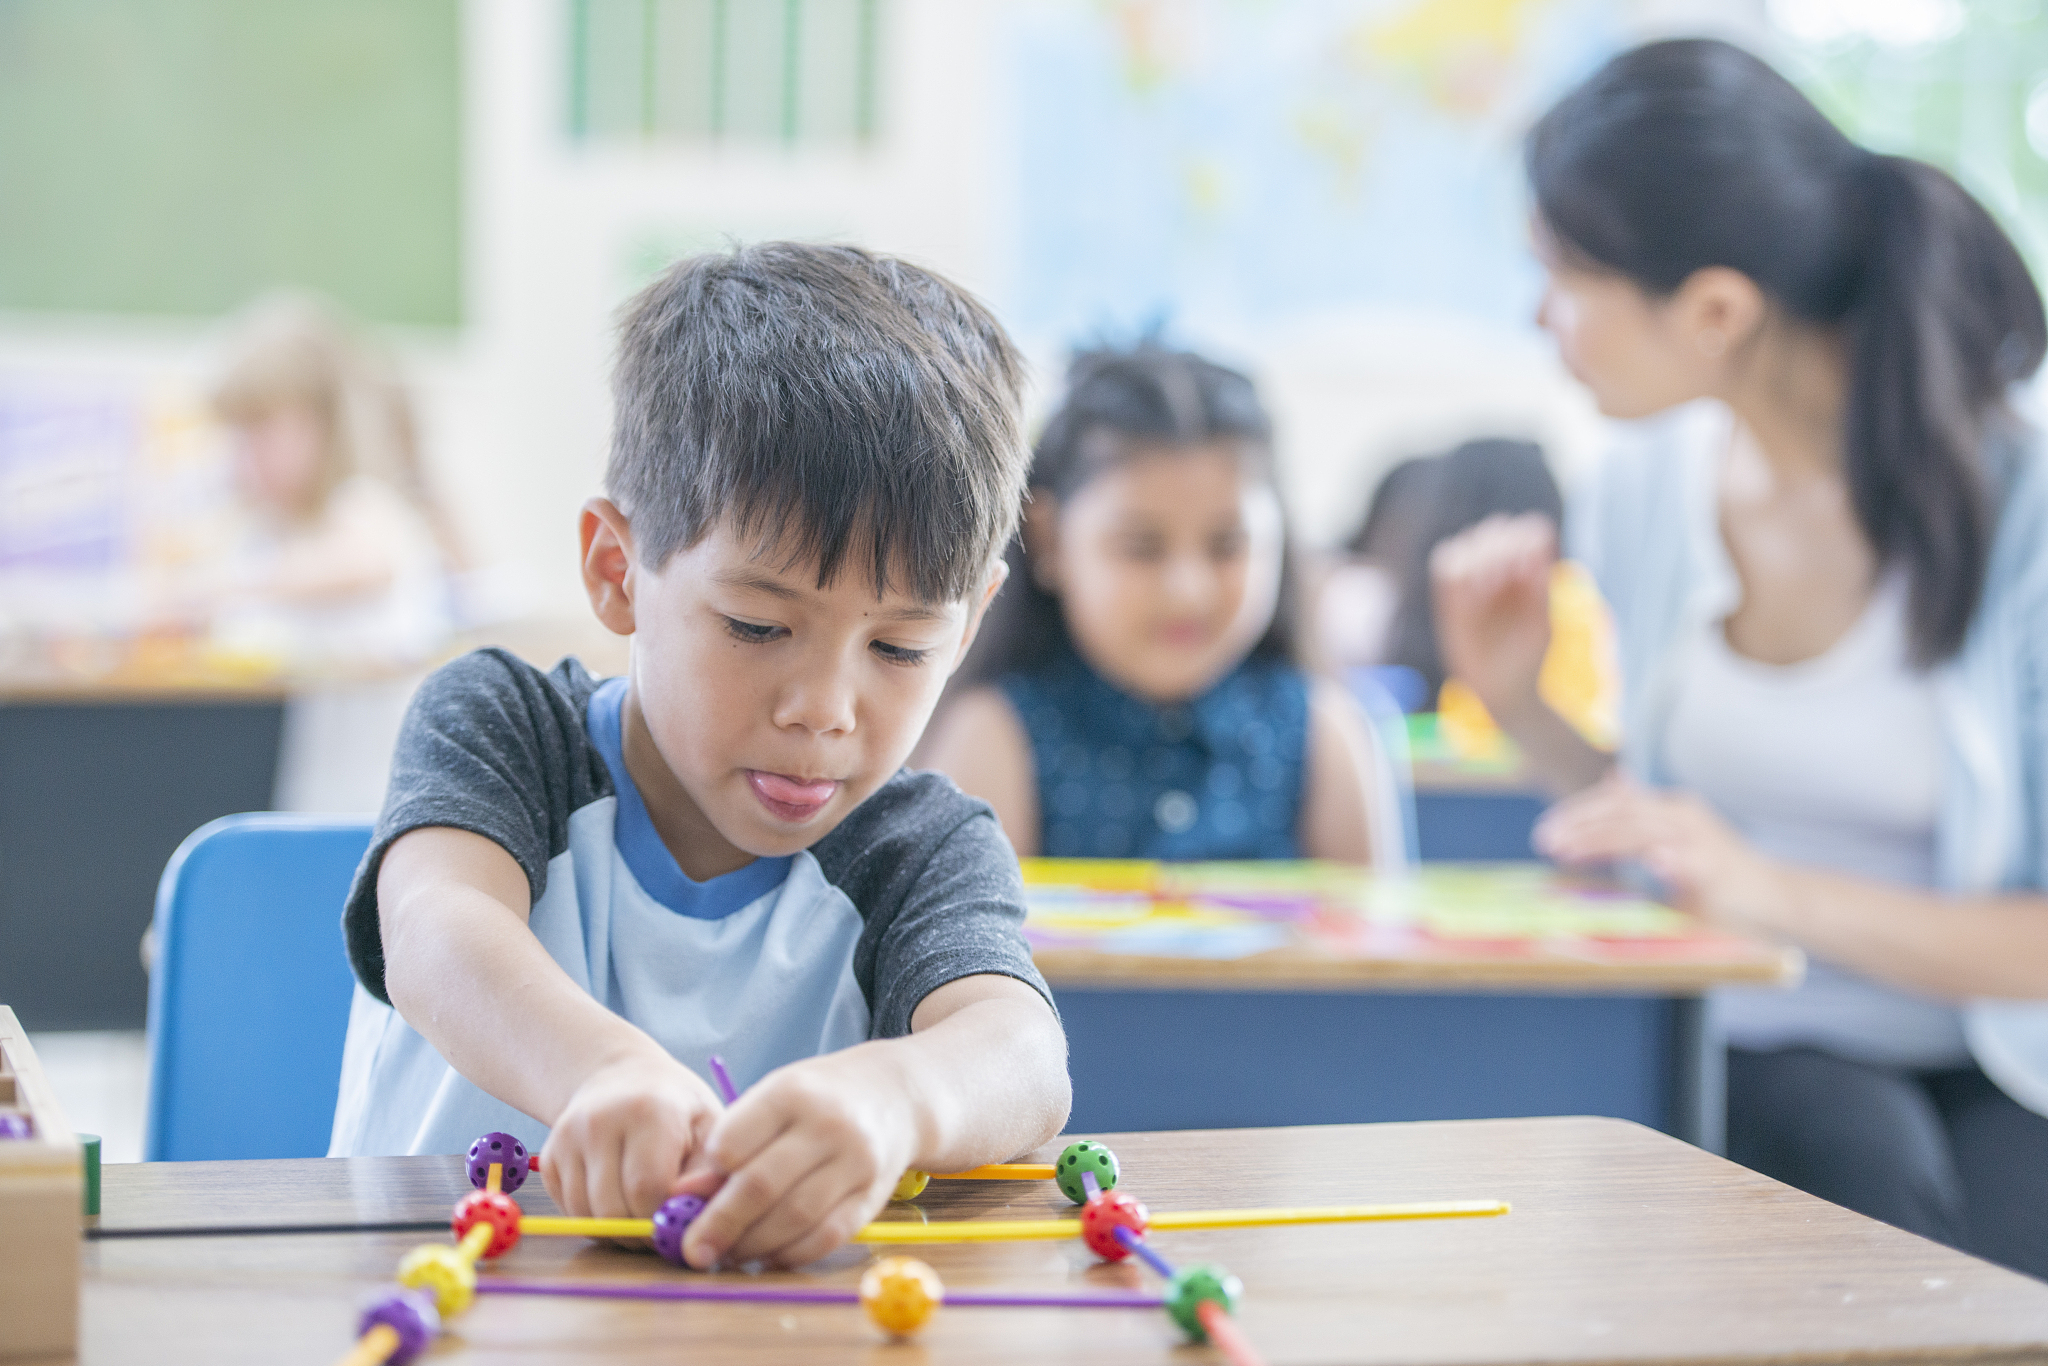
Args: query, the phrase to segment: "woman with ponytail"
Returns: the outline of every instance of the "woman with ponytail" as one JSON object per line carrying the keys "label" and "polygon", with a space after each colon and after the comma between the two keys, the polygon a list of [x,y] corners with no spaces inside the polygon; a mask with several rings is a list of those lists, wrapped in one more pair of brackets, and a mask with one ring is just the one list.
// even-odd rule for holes
{"label": "woman with ponytail", "polygon": [[1728,1149],[1734,1159],[1846,1206],[2041,1276],[2048,1266],[2048,465],[2006,399],[2048,348],[2041,298],[2015,248],[1983,208],[1939,169],[1858,148],[1786,81],[1753,56],[1719,41],[1656,42],[1621,55],[1539,121],[1526,146],[1538,246],[1550,277],[1540,319],[1607,416],[1645,420],[1570,508],[1567,531],[1613,605],[1626,689],[1619,761],[1587,746],[1536,694],[1555,528],[1535,519],[1496,519],[1439,548],[1433,571],[1444,655],[1564,798],[1537,827],[1538,848],[1565,863],[1638,863],[1684,907],[1798,943],[1810,956],[1807,982],[1792,992],[1725,992],[1716,1005],[1728,1042]]}

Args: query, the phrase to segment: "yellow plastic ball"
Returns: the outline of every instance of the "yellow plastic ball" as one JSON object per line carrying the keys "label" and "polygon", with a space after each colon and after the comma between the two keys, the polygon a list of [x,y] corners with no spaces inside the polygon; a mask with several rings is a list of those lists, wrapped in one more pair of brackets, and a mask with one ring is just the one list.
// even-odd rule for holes
{"label": "yellow plastic ball", "polygon": [[880,1327],[893,1335],[906,1336],[915,1332],[927,1322],[943,1300],[943,1285],[930,1266],[914,1258],[890,1257],[875,1262],[864,1274],[860,1286],[861,1300],[870,1318]]}
{"label": "yellow plastic ball", "polygon": [[397,1278],[405,1287],[426,1291],[434,1297],[438,1311],[444,1320],[463,1314],[473,1301],[476,1283],[476,1273],[472,1264],[453,1247],[431,1244],[421,1246],[408,1253],[399,1264]]}
{"label": "yellow plastic ball", "polygon": [[905,1201],[913,1199],[924,1191],[929,1183],[930,1177],[928,1173],[912,1169],[905,1171],[892,1192],[891,1199]]}

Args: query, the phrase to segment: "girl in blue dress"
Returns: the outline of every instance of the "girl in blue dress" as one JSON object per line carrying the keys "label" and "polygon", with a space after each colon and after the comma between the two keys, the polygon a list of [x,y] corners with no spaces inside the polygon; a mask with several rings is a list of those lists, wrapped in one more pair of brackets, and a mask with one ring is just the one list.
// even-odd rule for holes
{"label": "girl in blue dress", "polygon": [[1036,446],[1024,527],[1009,556],[1010,578],[924,748],[923,760],[993,806],[1020,856],[1221,859],[1329,858],[1362,864],[1401,846],[1379,828],[1395,811],[1392,784],[1369,728],[1342,690],[1312,678],[1295,662],[1293,588],[1267,414],[1247,377],[1195,355],[1148,344],[1081,355],[1071,367],[1067,395]]}

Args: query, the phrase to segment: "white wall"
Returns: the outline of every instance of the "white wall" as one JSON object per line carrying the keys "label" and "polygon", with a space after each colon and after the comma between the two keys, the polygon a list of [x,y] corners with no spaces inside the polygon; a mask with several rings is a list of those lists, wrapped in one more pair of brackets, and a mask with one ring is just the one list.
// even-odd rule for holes
{"label": "white wall", "polygon": [[[909,256],[990,294],[1006,281],[1016,218],[1004,157],[1014,131],[1003,124],[998,23],[1006,0],[894,0],[884,7],[879,140],[867,149],[575,145],[564,132],[563,0],[469,0],[466,12],[465,327],[457,334],[393,335],[417,389],[430,468],[478,559],[493,566],[502,606],[554,615],[584,611],[575,569],[575,509],[599,487],[608,428],[607,378],[613,314],[653,261],[735,237],[827,236]],[[1525,434],[1542,440],[1567,472],[1598,445],[1599,423],[1534,329],[1488,328],[1442,316],[1379,312],[1325,318],[1287,334],[1248,338],[1240,356],[1262,380],[1282,430],[1291,504],[1306,542],[1325,545],[1349,532],[1379,474],[1392,460],[1478,434]],[[0,315],[0,366],[75,367],[197,388],[211,362],[217,329],[199,325]],[[1760,0],[1635,0],[1643,31],[1755,25]],[[1035,359],[1040,377],[1055,373],[1058,359],[1043,342]]]}
{"label": "white wall", "polygon": [[852,241],[912,257],[985,289],[994,231],[987,130],[974,78],[985,53],[988,6],[950,0],[897,0],[884,38],[880,143],[871,149],[789,150],[782,148],[575,145],[564,135],[560,7],[556,0],[475,0],[469,11],[469,217],[471,326],[443,458],[449,487],[464,490],[466,524],[488,557],[519,565],[536,600],[547,608],[573,608],[582,598],[574,576],[574,512],[600,483],[608,425],[607,373],[614,311],[640,283],[649,257],[717,246],[724,240],[795,236]]}

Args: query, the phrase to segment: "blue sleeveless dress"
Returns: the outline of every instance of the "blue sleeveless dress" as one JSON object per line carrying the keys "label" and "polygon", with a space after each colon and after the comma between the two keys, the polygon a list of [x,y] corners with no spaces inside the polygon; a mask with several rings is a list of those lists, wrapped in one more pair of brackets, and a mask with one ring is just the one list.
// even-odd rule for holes
{"label": "blue sleeveless dress", "polygon": [[1049,857],[1103,857],[1189,860],[1297,858],[1307,739],[1309,682],[1302,670],[1280,661],[1246,660],[1199,698],[1163,707],[1128,695],[1104,680],[1069,650],[1043,667],[1002,676],[996,685],[1014,707],[1030,738],[1037,779],[1042,854]]}

